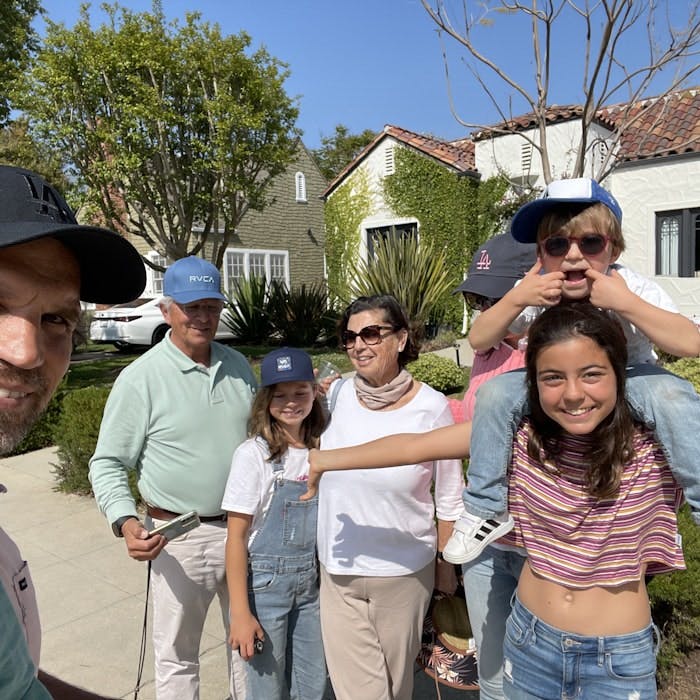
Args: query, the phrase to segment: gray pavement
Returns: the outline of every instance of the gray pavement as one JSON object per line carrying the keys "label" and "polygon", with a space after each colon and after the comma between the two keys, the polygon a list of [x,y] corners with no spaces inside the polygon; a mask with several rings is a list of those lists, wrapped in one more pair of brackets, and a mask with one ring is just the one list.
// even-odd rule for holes
{"label": "gray pavement", "polygon": [[[92,498],[63,494],[55,491],[51,464],[57,461],[54,448],[46,449],[0,460],[0,481],[9,491],[0,495],[0,524],[15,539],[30,567],[37,592],[43,632],[41,667],[67,681],[111,697],[133,698],[145,603],[146,566],[127,557],[123,541],[113,536]],[[213,604],[205,626],[201,650],[201,700],[222,700],[227,697],[225,639],[218,606]],[[477,700],[478,693],[451,689],[441,685],[438,693],[433,680],[417,667],[414,700],[426,700],[440,697],[444,700]],[[154,700],[152,652],[149,627],[145,666],[139,699]],[[334,697],[329,690],[328,700]]]}

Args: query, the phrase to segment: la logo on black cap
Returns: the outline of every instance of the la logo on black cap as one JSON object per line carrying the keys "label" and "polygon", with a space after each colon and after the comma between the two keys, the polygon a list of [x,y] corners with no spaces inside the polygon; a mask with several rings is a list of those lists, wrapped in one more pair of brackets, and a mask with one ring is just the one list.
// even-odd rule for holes
{"label": "la logo on black cap", "polygon": [[483,249],[480,254],[480,258],[476,265],[476,270],[489,270],[491,267],[492,261],[486,249]]}

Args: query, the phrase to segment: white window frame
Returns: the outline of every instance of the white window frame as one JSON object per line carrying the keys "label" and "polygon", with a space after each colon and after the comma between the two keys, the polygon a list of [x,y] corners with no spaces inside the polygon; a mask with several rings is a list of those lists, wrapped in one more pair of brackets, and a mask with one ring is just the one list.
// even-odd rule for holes
{"label": "white window frame", "polygon": [[[153,296],[163,296],[163,282],[164,272],[157,271],[147,265],[147,288]],[[155,264],[161,265],[165,267],[169,265],[167,258],[154,251],[150,251],[147,255],[148,259]]]}
{"label": "white window frame", "polygon": [[700,207],[663,211],[656,212],[655,230],[656,252],[656,274],[661,276],[678,277],[700,277]]}
{"label": "white window frame", "polygon": [[295,173],[295,192],[296,202],[307,202],[306,183],[306,179],[304,173],[300,171]]}
{"label": "white window frame", "polygon": [[[290,287],[289,254],[288,250],[268,249],[251,249],[227,248],[224,256],[223,273],[223,283],[224,289],[230,292],[237,277],[230,276],[229,263],[229,255],[237,255],[242,257],[243,278],[249,279],[255,268],[263,273],[268,282],[276,279],[284,282],[285,286]],[[281,269],[283,273],[282,278],[278,275],[273,277],[274,268]]]}

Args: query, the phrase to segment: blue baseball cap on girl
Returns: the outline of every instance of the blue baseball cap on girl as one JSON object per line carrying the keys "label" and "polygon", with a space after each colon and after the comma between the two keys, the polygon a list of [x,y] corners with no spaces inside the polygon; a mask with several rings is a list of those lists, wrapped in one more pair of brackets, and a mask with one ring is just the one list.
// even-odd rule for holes
{"label": "blue baseball cap on girl", "polygon": [[311,358],[305,351],[294,348],[284,347],[269,353],[263,357],[261,365],[261,386],[264,387],[283,382],[290,382],[301,381],[316,382]]}

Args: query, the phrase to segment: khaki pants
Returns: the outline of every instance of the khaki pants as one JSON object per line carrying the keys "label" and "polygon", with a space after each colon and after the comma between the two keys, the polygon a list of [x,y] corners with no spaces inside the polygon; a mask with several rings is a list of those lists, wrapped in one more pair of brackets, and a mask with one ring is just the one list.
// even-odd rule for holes
{"label": "khaki pants", "polygon": [[[215,596],[219,599],[224,627],[229,665],[230,692],[232,700],[245,700],[245,664],[238,653],[232,654],[228,641],[229,623],[229,600],[225,577],[225,563],[226,522],[218,523],[204,523],[184,535],[169,542],[152,563],[153,626],[153,641],[155,660],[155,680],[157,700],[199,700],[199,651],[203,628],[208,610]],[[151,528],[150,520],[157,526],[164,521],[147,518],[146,527]]]}
{"label": "khaki pants", "polygon": [[410,575],[394,577],[371,577],[331,575],[321,565],[321,585],[320,594],[322,634],[328,669],[336,700],[356,700],[361,697],[376,700],[411,700],[413,689],[414,663],[420,647],[424,618],[432,595],[434,579],[434,561],[422,570]]}

